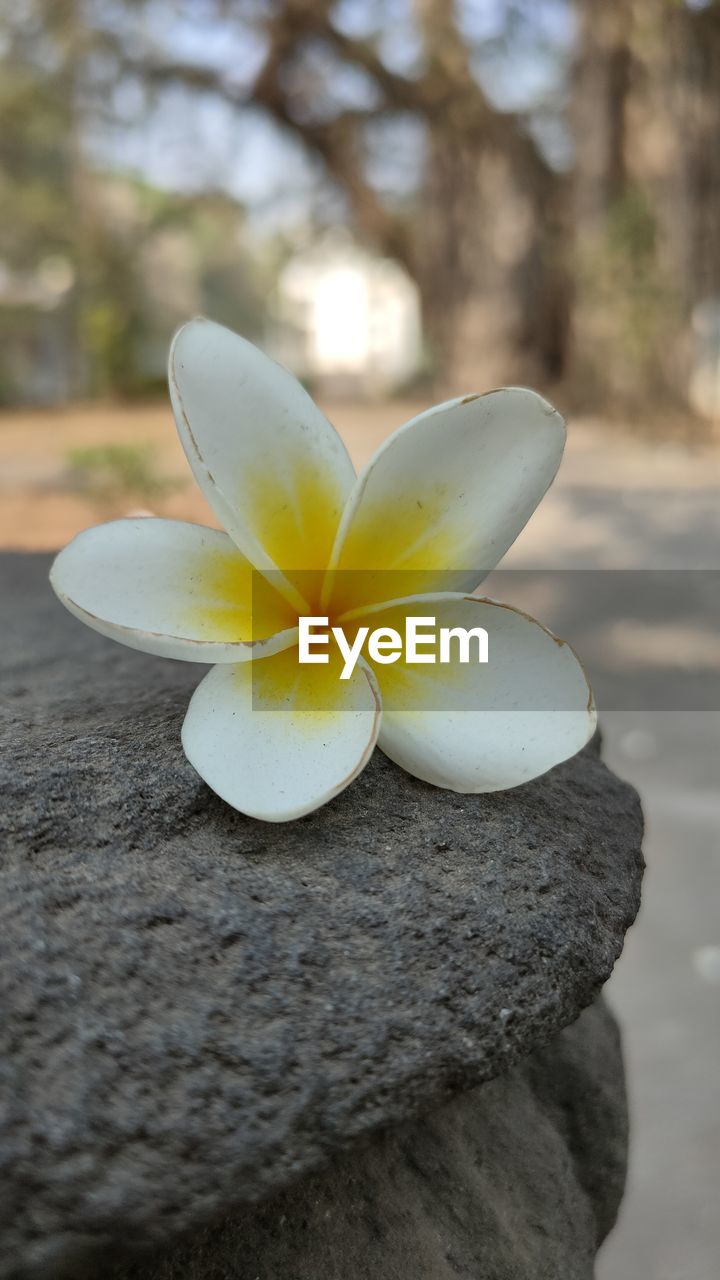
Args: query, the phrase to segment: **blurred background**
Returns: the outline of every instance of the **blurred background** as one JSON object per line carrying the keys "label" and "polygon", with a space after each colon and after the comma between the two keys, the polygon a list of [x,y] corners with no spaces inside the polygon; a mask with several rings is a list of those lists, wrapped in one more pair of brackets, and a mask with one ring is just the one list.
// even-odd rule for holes
{"label": "blurred background", "polygon": [[[133,511],[214,522],[188,477],[164,391],[166,351],[174,328],[199,311],[243,333],[294,369],[321,401],[360,466],[392,428],[433,400],[513,381],[548,393],[571,419],[568,452],[559,480],[508,558],[510,567],[717,570],[720,539],[720,2],[714,0],[181,0],[9,0],[0,7],[0,548],[55,549],[88,524]],[[720,713],[616,708],[603,717],[610,764],[640,787],[646,806],[648,873],[643,911],[609,988],[625,1030],[634,1133],[629,1189],[620,1223],[600,1257],[599,1280],[715,1280],[720,1273]],[[633,631],[621,635],[624,663],[676,660],[716,681],[720,667],[717,632],[697,639],[679,627]]]}

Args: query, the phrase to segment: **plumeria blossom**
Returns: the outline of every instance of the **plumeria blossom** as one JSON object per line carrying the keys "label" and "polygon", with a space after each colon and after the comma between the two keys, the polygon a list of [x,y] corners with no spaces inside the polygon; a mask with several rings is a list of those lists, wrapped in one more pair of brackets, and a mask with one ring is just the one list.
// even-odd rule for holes
{"label": "plumeria blossom", "polygon": [[[100,633],[147,653],[213,665],[191,698],[182,731],[184,752],[198,773],[229,804],[253,817],[282,822],[314,810],[344,789],[362,771],[376,744],[394,761],[422,780],[458,792],[476,793],[511,788],[543,773],[581,748],[594,731],[595,711],[585,674],[571,648],[521,611],[470,594],[515,540],[557,472],[566,437],[563,419],[539,394],[518,387],[458,398],[426,411],[397,430],[379,449],[358,478],[340,437],[293,376],[243,339],[206,319],[195,319],[180,330],[172,343],[168,377],[178,431],[194,476],[226,532],[161,518],[124,518],[80,533],[56,558],[51,573],[52,587],[71,613]],[[491,638],[490,664],[382,665],[362,656],[349,680],[337,679],[337,664],[302,666],[298,660],[298,618],[320,613],[341,626],[399,626],[409,613],[435,615],[439,626],[486,627]]]}

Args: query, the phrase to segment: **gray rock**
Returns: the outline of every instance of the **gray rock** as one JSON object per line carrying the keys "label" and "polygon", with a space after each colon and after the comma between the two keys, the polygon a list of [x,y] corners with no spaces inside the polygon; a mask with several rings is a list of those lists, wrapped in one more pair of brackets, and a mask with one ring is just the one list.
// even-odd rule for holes
{"label": "gray rock", "polygon": [[158,1246],[237,1207],[276,1194],[361,1136],[409,1117],[430,1102],[498,1076],[577,1017],[609,975],[639,902],[641,816],[636,794],[602,765],[596,745],[535,783],[496,796],[464,797],[410,779],[377,752],[361,778],[327,807],[295,823],[271,827],[233,812],[208,790],[183,757],[179,735],[184,708],[202,669],[139,655],[96,636],[66,614],[45,586],[49,557],[0,556],[0,591],[13,597],[2,654],[4,740],[0,946],[2,970],[0,1192],[4,1220],[0,1276],[45,1277],[129,1246]]}
{"label": "gray rock", "polygon": [[309,1176],[270,1201],[212,1225],[163,1257],[114,1270],[106,1280],[323,1280],[592,1280],[596,1249],[615,1220],[624,1185],[627,1139],[627,1115],[618,1032],[608,1011],[598,1003],[545,1048],[506,1075],[455,1098],[427,1116],[358,1142],[352,1152],[335,1159],[323,1173]]}

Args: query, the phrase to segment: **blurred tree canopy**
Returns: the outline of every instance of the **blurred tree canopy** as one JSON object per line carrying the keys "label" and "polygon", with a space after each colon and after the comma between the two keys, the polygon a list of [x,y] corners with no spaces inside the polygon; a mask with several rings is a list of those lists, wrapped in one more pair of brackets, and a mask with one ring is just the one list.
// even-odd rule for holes
{"label": "blurred tree canopy", "polygon": [[[267,168],[282,167],[288,138],[306,160],[308,217],[348,221],[361,239],[404,266],[419,288],[426,340],[437,380],[456,389],[511,380],[547,385],[562,379],[587,401],[685,403],[696,364],[717,360],[717,312],[720,305],[720,0],[344,0],[20,0],[0,20],[0,195],[3,205],[0,258],[18,276],[45,263],[46,284],[59,286],[65,261],[66,366],[73,370],[69,389],[130,389],[144,380],[142,351],[165,331],[148,296],[148,262],[169,225],[184,226],[203,274],[201,293],[208,310],[239,328],[258,330],[267,280],[230,224],[245,225],[229,180],[249,129],[271,121],[273,134],[260,134]],[[205,190],[159,193],[150,174],[132,184],[136,214],[123,222],[109,212],[102,173],[122,171],[122,133],[141,130],[161,113],[190,123],[205,113],[213,146],[223,134]],[[19,297],[13,309],[15,324],[28,303]],[[171,253],[164,285],[173,294]]]}

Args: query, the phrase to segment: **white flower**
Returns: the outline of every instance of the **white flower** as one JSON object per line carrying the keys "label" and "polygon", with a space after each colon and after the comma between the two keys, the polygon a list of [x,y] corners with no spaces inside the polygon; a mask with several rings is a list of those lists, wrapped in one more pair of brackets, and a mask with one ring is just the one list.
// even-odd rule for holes
{"label": "white flower", "polygon": [[[555,476],[565,442],[564,422],[537,393],[515,388],[452,400],[421,414],[392,434],[357,479],[340,437],[294,378],[238,335],[200,318],[179,331],[170,352],[169,381],[178,430],[194,475],[227,532],[165,519],[123,519],[82,532],[57,556],[50,575],[55,592],[72,613],[98,631],[141,651],[215,665],[199,684],[184,720],[182,740],[188,759],[208,784],[231,805],[257,818],[279,822],[306,814],[338,794],[364,768],[377,742],[387,755],[422,780],[460,792],[494,791],[523,783],[577,752],[594,732],[595,714],[586,676],[571,649],[522,612],[468,595],[511,545]],[[339,681],[336,668],[298,664],[298,616],[322,613],[339,625],[400,626],[407,613],[434,615],[439,626],[485,627],[491,643],[489,665],[385,666],[361,658],[350,680]]]}

